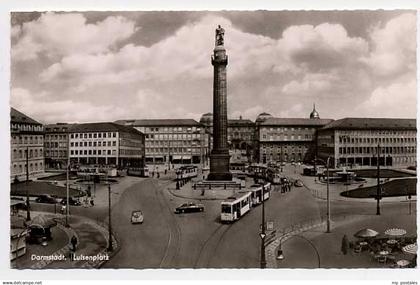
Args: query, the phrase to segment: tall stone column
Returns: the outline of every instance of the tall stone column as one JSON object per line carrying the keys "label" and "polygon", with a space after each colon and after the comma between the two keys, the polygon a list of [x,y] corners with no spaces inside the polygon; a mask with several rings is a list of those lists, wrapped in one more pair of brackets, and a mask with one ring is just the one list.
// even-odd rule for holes
{"label": "tall stone column", "polygon": [[228,59],[224,45],[224,29],[219,26],[216,30],[216,38],[214,52],[211,61],[214,68],[213,95],[213,148],[210,157],[210,172],[208,176],[208,180],[232,180],[232,176],[229,170],[229,161],[230,157],[227,142],[227,86],[226,67],[228,63]]}

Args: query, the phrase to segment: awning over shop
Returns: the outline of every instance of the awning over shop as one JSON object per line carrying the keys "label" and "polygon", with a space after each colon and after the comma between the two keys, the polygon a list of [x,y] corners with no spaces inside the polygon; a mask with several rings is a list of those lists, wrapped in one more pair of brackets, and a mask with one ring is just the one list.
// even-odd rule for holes
{"label": "awning over shop", "polygon": [[174,160],[181,160],[182,158],[183,157],[179,155],[175,155],[171,158]]}

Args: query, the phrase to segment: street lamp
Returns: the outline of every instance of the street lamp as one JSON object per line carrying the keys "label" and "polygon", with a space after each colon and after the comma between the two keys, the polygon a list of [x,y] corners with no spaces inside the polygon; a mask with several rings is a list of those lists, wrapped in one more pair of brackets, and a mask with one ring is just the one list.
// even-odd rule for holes
{"label": "street lamp", "polygon": [[111,216],[111,185],[109,181],[108,184],[108,235],[109,233],[108,242],[108,251],[113,251],[112,237],[112,233]]}
{"label": "street lamp", "polygon": [[330,157],[328,157],[327,160],[327,233],[330,233],[330,225],[331,221],[330,216],[330,199],[329,182],[329,169]]}
{"label": "street lamp", "polygon": [[265,230],[266,225],[265,224],[265,212],[264,193],[264,180],[262,183],[262,211],[261,230],[260,236],[261,240],[261,251],[260,264],[260,268],[262,269],[266,268],[266,264],[265,247],[265,239],[266,235]]}
{"label": "street lamp", "polygon": [[377,193],[376,197],[377,203],[377,210],[376,215],[380,215],[380,203],[381,197],[380,180],[380,145],[378,142],[377,151]]}
{"label": "street lamp", "polygon": [[29,191],[28,183],[29,179],[29,148],[27,145],[26,152],[26,180],[25,184],[26,192],[26,200],[27,212],[27,216],[26,221],[30,221],[31,220],[30,211]]}
{"label": "street lamp", "polygon": [[[318,263],[318,268],[321,268],[321,262],[319,253],[317,249],[313,243],[310,240],[303,236],[299,235],[293,235],[289,238],[295,237],[299,238],[309,243],[309,244],[314,250],[316,254]],[[277,253],[278,253],[276,259],[281,261],[285,259],[285,257],[281,248],[282,244],[282,239],[280,239],[280,242]],[[283,238],[284,240],[284,237]]]}

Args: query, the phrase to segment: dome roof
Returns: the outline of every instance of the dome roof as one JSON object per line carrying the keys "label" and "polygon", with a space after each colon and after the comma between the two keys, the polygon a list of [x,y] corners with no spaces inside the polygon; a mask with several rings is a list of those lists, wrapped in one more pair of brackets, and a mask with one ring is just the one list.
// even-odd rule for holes
{"label": "dome roof", "polygon": [[211,113],[206,113],[205,115],[204,113],[200,119],[200,123],[205,124],[211,124],[213,120],[213,114]]}
{"label": "dome roof", "polygon": [[318,119],[320,118],[319,114],[316,110],[315,107],[315,103],[313,106],[313,109],[311,113],[310,114],[310,119]]}
{"label": "dome roof", "polygon": [[259,123],[264,121],[269,118],[272,118],[273,116],[271,114],[264,112],[260,114],[259,114],[256,119],[256,122]]}

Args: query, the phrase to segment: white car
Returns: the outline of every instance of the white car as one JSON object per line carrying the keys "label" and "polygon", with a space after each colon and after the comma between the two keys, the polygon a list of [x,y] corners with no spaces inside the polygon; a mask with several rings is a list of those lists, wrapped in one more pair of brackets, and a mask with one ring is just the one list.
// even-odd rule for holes
{"label": "white car", "polygon": [[144,218],[143,214],[141,210],[136,210],[132,212],[131,217],[131,223],[134,224],[143,223]]}

